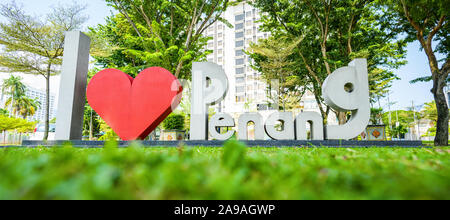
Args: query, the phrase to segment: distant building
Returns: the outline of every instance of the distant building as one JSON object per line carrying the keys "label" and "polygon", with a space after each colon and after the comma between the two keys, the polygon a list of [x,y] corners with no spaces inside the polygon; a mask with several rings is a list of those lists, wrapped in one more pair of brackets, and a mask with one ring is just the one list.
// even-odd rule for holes
{"label": "distant building", "polygon": [[405,139],[408,140],[420,140],[429,141],[434,140],[434,135],[433,137],[425,136],[430,128],[435,127],[434,122],[428,119],[420,119],[417,124],[413,124],[409,127],[408,132],[405,136]]}
{"label": "distant building", "polygon": [[[45,91],[30,87],[27,86],[26,96],[32,99],[36,99],[40,104],[40,108],[38,108],[35,114],[35,115],[28,117],[28,120],[32,121],[36,121],[45,122],[46,97],[46,93]],[[50,94],[50,111],[49,118],[50,120],[56,117],[55,100],[55,96],[54,94]]]}
{"label": "distant building", "polygon": [[266,91],[267,86],[264,82],[257,80],[261,74],[253,70],[250,65],[251,61],[250,57],[244,53],[249,47],[251,42],[257,42],[259,39],[268,38],[269,34],[260,31],[259,26],[261,25],[256,21],[260,19],[259,11],[247,3],[240,3],[239,5],[229,7],[223,15],[234,27],[230,28],[225,25],[221,22],[216,22],[207,29],[205,35],[213,38],[208,42],[206,50],[214,50],[212,54],[208,55],[207,61],[216,63],[224,68],[229,81],[229,90],[225,100],[216,106],[220,112],[235,113],[239,113],[247,111],[250,109],[256,109],[267,104]]}

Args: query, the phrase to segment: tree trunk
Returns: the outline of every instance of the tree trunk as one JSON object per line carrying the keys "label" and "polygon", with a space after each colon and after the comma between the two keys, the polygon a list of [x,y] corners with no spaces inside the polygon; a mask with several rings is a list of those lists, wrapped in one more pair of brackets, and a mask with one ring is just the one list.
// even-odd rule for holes
{"label": "tree trunk", "polygon": [[342,125],[347,123],[347,116],[346,112],[338,112],[338,119],[339,125]]}
{"label": "tree trunk", "polygon": [[183,65],[183,61],[180,61],[177,66],[176,73],[175,72],[175,77],[178,78],[181,72]]}
{"label": "tree trunk", "polygon": [[50,68],[51,66],[49,64],[48,69],[48,70],[46,78],[46,99],[45,116],[45,130],[43,139],[44,141],[48,140],[49,130],[49,124],[50,102]]}
{"label": "tree trunk", "polygon": [[444,92],[444,88],[446,85],[446,80],[449,73],[450,67],[449,60],[448,59],[440,71],[439,70],[433,73],[433,87],[431,91],[433,94],[436,104],[438,116],[436,128],[436,134],[434,142],[435,146],[448,146],[448,140],[449,132],[448,134],[449,118],[449,111],[446,98]]}
{"label": "tree trunk", "polygon": [[93,115],[92,110],[93,112],[92,108],[90,112],[90,116],[89,131],[89,140],[93,140]]}

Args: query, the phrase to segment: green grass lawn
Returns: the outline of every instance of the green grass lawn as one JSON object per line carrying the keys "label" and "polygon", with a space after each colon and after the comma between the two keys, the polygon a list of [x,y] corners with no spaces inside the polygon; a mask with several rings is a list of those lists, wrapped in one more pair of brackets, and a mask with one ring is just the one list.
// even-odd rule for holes
{"label": "green grass lawn", "polygon": [[117,148],[112,144],[103,149],[83,149],[67,147],[57,148],[12,148],[0,149],[0,199],[450,199],[450,148],[357,148],[353,149],[335,148],[249,148],[234,142],[228,142],[224,148],[142,148],[138,145],[128,148]]}

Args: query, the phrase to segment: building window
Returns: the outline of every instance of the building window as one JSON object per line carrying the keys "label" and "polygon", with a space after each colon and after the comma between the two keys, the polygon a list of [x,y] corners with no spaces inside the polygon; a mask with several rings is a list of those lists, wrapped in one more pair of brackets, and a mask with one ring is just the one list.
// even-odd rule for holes
{"label": "building window", "polygon": [[235,55],[238,56],[243,56],[244,54],[243,50],[236,50],[235,53],[236,51]]}
{"label": "building window", "polygon": [[218,37],[221,38],[223,35],[223,33],[218,33]]}
{"label": "building window", "polygon": [[223,62],[223,58],[222,57],[218,57],[218,62],[221,63]]}
{"label": "building window", "polygon": [[243,38],[244,36],[244,32],[238,32],[235,34],[235,38],[239,39],[237,38]]}
{"label": "building window", "polygon": [[239,30],[244,28],[244,24],[242,23],[238,23],[240,24],[236,24],[235,27],[236,30]]}
{"label": "building window", "polygon": [[236,65],[243,65],[244,63],[244,59],[242,58],[240,59],[236,59]]}
{"label": "building window", "polygon": [[246,21],[246,26],[251,26],[252,25],[252,21]]}
{"label": "building window", "polygon": [[235,21],[239,21],[244,20],[245,16],[244,14],[240,14],[235,16]]}
{"label": "building window", "polygon": [[242,40],[238,41],[237,40],[235,46],[238,47],[243,47],[244,45],[244,41]]}
{"label": "building window", "polygon": [[243,67],[241,68],[236,68],[236,74],[243,74],[245,69]]}
{"label": "building window", "polygon": [[223,50],[222,49],[218,49],[218,54],[223,54]]}
{"label": "building window", "polygon": [[251,11],[247,11],[249,12],[246,12],[246,17],[251,17],[252,16],[252,12]]}
{"label": "building window", "polygon": [[222,46],[223,45],[223,41],[218,41],[218,46]]}
{"label": "building window", "polygon": [[251,35],[252,33],[252,29],[247,29],[246,31],[246,35]]}
{"label": "building window", "polygon": [[236,93],[244,93],[245,91],[245,87],[241,86],[237,86],[239,87],[236,87]]}
{"label": "building window", "polygon": [[208,48],[213,48],[214,47],[214,43],[213,42],[209,42],[211,43],[208,43]]}
{"label": "building window", "polygon": [[236,83],[244,83],[245,82],[245,78],[243,77],[237,77],[236,79]]}

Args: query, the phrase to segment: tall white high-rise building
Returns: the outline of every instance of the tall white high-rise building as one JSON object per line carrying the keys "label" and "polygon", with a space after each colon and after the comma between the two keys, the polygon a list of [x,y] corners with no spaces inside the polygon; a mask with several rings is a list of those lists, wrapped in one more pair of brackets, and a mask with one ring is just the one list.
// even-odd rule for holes
{"label": "tall white high-rise building", "polygon": [[208,61],[221,65],[224,69],[229,81],[229,90],[225,100],[216,106],[218,111],[230,113],[240,113],[255,110],[260,106],[267,104],[266,84],[258,79],[261,74],[253,70],[250,65],[251,61],[250,57],[244,53],[249,47],[251,43],[263,38],[268,38],[269,34],[260,31],[259,27],[260,23],[256,22],[260,19],[260,14],[258,10],[246,3],[240,3],[239,5],[230,7],[223,15],[234,27],[230,28],[220,22],[216,22],[207,29],[205,34],[213,39],[208,42],[207,49],[214,51],[207,57]]}
{"label": "tall white high-rise building", "polygon": [[[37,110],[36,113],[32,116],[28,117],[28,120],[32,121],[36,121],[45,122],[46,96],[46,92],[32,87],[27,86],[26,96],[32,99],[36,99],[40,104],[40,106]],[[50,94],[50,109],[49,118],[50,120],[56,117],[55,100],[55,96],[54,94]]]}

